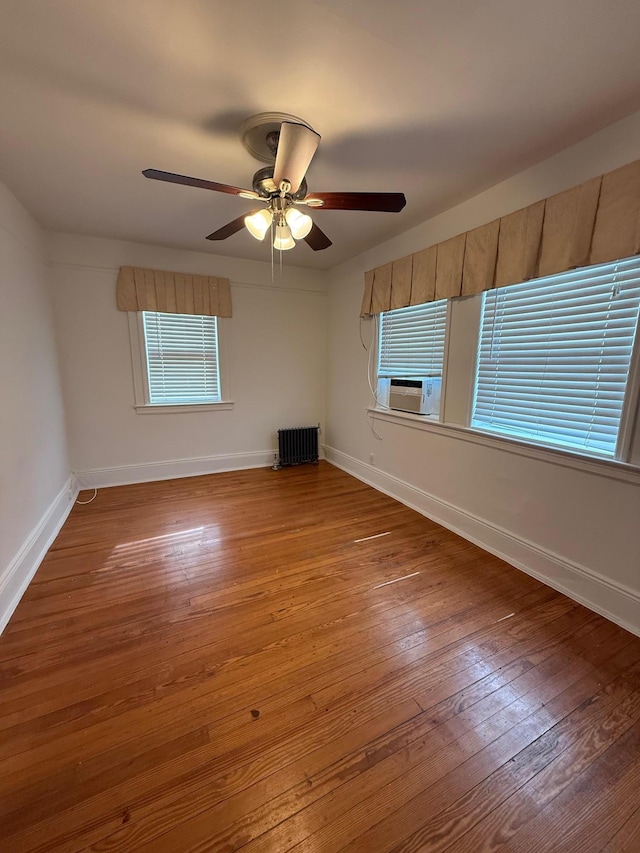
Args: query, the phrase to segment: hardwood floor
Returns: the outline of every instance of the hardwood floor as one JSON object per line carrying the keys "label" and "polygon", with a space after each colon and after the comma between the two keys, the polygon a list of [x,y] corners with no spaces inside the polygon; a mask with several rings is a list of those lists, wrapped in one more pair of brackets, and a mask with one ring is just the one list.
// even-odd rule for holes
{"label": "hardwood floor", "polygon": [[640,851],[640,639],[325,463],[277,472],[264,469],[101,490],[93,504],[75,507],[0,640],[0,849],[9,853],[99,851],[216,851],[324,853],[331,851],[564,851]]}

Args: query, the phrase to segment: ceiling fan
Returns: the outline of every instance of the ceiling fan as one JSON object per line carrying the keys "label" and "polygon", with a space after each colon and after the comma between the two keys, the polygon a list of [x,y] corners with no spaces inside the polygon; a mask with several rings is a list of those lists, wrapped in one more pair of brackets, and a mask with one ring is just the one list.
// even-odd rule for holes
{"label": "ceiling fan", "polygon": [[245,227],[257,239],[262,241],[270,230],[274,248],[281,251],[294,248],[296,240],[303,239],[315,252],[329,247],[333,243],[327,236],[300,207],[304,206],[313,209],[400,212],[407,202],[403,193],[338,192],[308,192],[305,176],[322,138],[302,119],[283,113],[263,113],[246,120],[242,130],[242,142],[254,157],[271,165],[257,171],[253,177],[252,190],[154,169],[146,169],[141,173],[147,178],[226,193],[262,202],[267,205],[237,218],[207,236],[207,240],[225,240]]}

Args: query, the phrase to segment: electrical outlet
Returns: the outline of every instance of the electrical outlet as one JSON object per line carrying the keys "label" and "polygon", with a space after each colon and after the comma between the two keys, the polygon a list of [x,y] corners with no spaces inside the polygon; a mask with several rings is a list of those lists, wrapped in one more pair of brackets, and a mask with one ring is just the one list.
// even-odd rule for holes
{"label": "electrical outlet", "polygon": [[370,453],[369,458],[369,463],[372,464],[374,463],[375,457],[374,453]]}

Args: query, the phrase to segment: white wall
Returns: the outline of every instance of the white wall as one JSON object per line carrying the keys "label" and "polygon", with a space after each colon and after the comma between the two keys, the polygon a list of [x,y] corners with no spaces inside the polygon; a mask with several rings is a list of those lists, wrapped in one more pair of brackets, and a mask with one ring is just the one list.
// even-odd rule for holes
{"label": "white wall", "polygon": [[69,508],[72,495],[68,492],[69,466],[67,457],[62,400],[55,345],[43,237],[38,226],[5,186],[0,182],[0,388],[3,396],[0,405],[0,631],[38,564],[40,556]]}
{"label": "white wall", "polygon": [[[583,469],[564,464],[559,454],[532,456],[498,440],[477,443],[459,429],[426,430],[392,420],[375,420],[375,430],[383,439],[375,439],[365,412],[372,400],[367,385],[367,355],[360,344],[359,317],[364,271],[452,236],[640,157],[640,112],[433,219],[331,271],[329,307],[328,385],[326,451],[329,459],[543,579],[640,634],[640,473],[627,472],[618,479],[606,465],[588,464]],[[372,335],[371,321],[363,322],[363,336],[368,342]]]}
{"label": "white wall", "polygon": [[[270,264],[96,238],[56,234],[49,235],[51,278],[64,388],[72,467],[85,485],[102,485],[271,463],[279,427],[315,424],[324,420],[324,378],[326,351],[326,273],[293,268],[285,255],[282,282],[277,266],[273,284]],[[203,273],[231,278],[234,317],[220,322],[229,376],[233,410],[159,414],[136,413],[127,314],[116,309],[115,294],[118,267],[129,264],[182,272]]]}

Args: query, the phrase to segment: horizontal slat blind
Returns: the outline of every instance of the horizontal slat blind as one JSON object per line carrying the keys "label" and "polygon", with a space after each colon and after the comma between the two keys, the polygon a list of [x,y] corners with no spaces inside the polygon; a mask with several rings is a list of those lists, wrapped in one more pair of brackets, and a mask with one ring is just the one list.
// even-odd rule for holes
{"label": "horizontal slat blind", "polygon": [[442,374],[446,324],[446,299],[385,312],[381,316],[378,377],[422,377]]}
{"label": "horizontal slat blind", "polygon": [[635,257],[614,263],[595,266],[490,291],[485,293],[472,426],[536,441],[614,457],[638,317],[640,298],[640,258]]}
{"label": "horizontal slat blind", "polygon": [[169,314],[153,312],[142,312],[149,387],[149,402],[153,404],[175,404],[217,402],[221,400],[219,373],[217,327],[217,317],[211,316]]}

